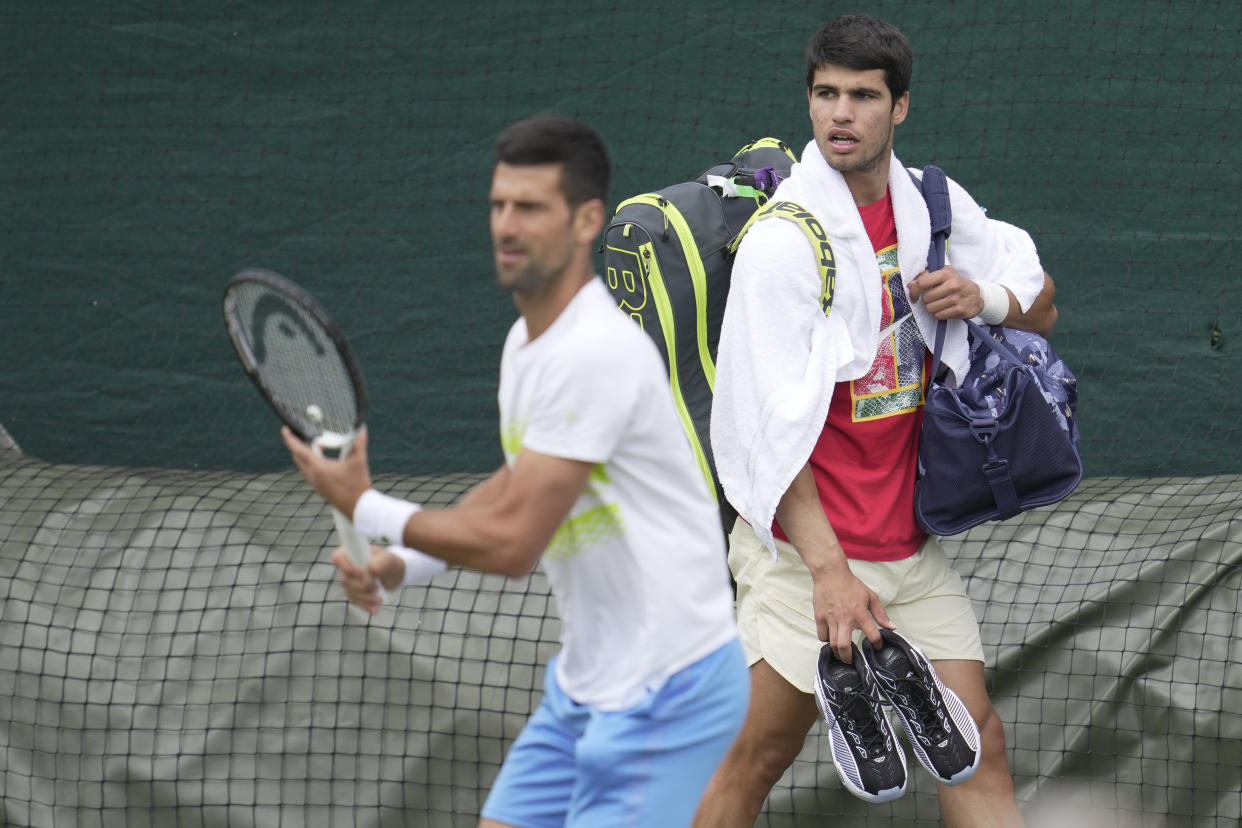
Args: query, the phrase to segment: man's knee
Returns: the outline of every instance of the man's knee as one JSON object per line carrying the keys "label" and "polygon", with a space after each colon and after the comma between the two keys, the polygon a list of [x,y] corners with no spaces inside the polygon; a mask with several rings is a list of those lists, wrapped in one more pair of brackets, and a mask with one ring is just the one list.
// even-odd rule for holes
{"label": "man's knee", "polygon": [[765,791],[771,789],[793,763],[800,752],[805,740],[805,733],[802,739],[783,738],[771,740],[757,744],[752,752],[751,765],[757,783],[761,785]]}
{"label": "man's knee", "polygon": [[798,755],[805,740],[805,732],[799,739],[787,730],[758,730],[752,726],[743,730],[731,747],[721,767],[721,772],[729,777],[729,784],[747,787],[762,787],[765,791],[776,783]]}
{"label": "man's knee", "polygon": [[993,706],[989,702],[983,710],[972,711],[980,734],[981,762],[1008,773],[1008,764],[1006,752],[1006,741],[1003,721]]}
{"label": "man's knee", "polygon": [[753,718],[749,720],[732,746],[723,766],[730,773],[731,783],[746,787],[762,788],[765,792],[777,783],[802,750],[811,723],[800,717],[793,717],[778,723],[769,719],[760,723]]}

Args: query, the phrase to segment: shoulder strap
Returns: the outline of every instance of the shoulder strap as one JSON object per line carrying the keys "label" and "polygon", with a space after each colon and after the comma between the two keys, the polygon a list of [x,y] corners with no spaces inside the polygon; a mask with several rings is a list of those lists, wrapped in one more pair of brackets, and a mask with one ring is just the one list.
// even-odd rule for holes
{"label": "shoulder strap", "polygon": [[[951,232],[952,212],[946,176],[940,168],[934,165],[924,167],[921,182],[914,174],[910,173],[912,179],[923,195],[929,211],[932,243],[929,253],[929,269],[938,269],[944,266],[944,246]],[[933,268],[933,257],[937,257]]]}
{"label": "shoulder strap", "polygon": [[[920,190],[927,205],[930,219],[931,239],[928,255],[928,271],[940,270],[945,264],[945,246],[951,231],[952,217],[951,205],[946,176],[940,168],[934,165],[926,165],[923,170],[921,182],[911,171],[911,179]],[[939,320],[937,324],[932,363],[929,376],[935,378],[939,371],[941,353],[947,330],[947,321]]]}
{"label": "shoulder strap", "polygon": [[766,218],[774,216],[790,221],[803,231],[811,245],[819,272],[821,283],[819,302],[825,317],[831,310],[835,288],[836,265],[834,255],[827,234],[820,223],[810,212],[800,205],[790,201],[782,200],[768,203],[752,215],[730,244],[728,249],[730,254],[735,254],[744,236],[753,224]]}

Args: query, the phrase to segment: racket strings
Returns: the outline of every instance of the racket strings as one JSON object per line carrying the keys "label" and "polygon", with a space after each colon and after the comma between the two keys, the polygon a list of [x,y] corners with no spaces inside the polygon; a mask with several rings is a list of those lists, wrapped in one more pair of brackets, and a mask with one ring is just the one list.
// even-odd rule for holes
{"label": "racket strings", "polygon": [[231,288],[226,310],[231,332],[242,342],[241,356],[253,378],[284,419],[305,437],[310,438],[325,432],[349,435],[359,423],[362,405],[356,381],[347,356],[316,315],[275,288],[260,282],[240,282]]}

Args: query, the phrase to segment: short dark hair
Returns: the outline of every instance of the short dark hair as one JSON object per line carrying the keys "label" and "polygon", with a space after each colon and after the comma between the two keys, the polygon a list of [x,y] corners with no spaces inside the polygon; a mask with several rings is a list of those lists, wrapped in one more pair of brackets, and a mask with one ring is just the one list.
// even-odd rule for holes
{"label": "short dark hair", "polygon": [[601,137],[591,128],[573,118],[544,115],[527,118],[508,127],[499,135],[494,146],[496,162],[519,166],[526,165],[561,164],[560,188],[570,206],[574,207],[593,199],[607,202],[610,187],[611,167],[606,148]]}
{"label": "short dark hair", "polygon": [[808,90],[812,87],[816,71],[826,65],[842,66],[856,70],[883,69],[885,74],[885,81],[894,102],[908,91],[913,67],[913,53],[910,43],[901,31],[894,26],[873,16],[862,14],[841,15],[824,25],[813,37],[807,49],[806,73]]}

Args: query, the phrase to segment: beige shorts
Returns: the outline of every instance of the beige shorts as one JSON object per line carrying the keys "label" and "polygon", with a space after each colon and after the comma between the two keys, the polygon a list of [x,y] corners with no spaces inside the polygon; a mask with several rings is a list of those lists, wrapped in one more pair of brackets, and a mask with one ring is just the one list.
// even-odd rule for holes
{"label": "beige shorts", "polygon": [[[740,635],[750,665],[762,659],[801,692],[812,692],[814,675],[821,646],[812,607],[812,577],[792,544],[777,540],[778,556],[775,561],[745,521],[738,520],[729,539],[729,564],[737,584],[737,612]],[[930,660],[954,659],[984,661],[977,619],[960,577],[952,568],[936,538],[929,536],[914,556],[894,562],[848,561],[852,572],[875,593],[899,632],[921,649]]]}

